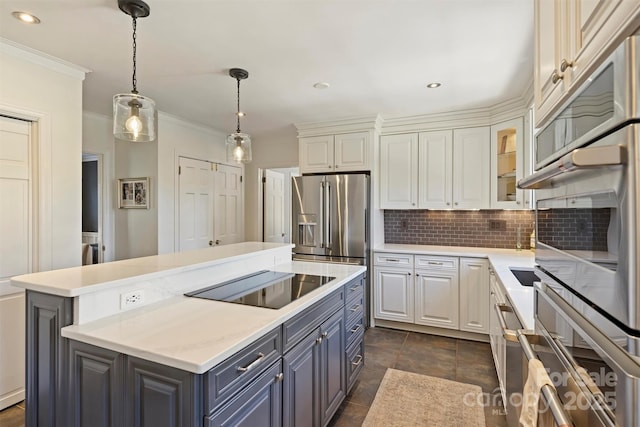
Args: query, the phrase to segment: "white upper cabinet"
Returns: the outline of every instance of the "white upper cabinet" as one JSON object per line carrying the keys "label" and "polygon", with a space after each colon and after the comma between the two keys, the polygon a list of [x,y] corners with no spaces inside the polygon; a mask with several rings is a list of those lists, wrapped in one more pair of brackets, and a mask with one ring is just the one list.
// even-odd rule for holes
{"label": "white upper cabinet", "polygon": [[380,158],[381,172],[380,176],[381,208],[386,209],[409,209],[417,207],[418,191],[418,134],[403,134],[401,135],[390,135],[381,137],[380,146]]}
{"label": "white upper cabinet", "polygon": [[535,38],[534,99],[536,111],[536,125],[541,126],[546,120],[569,95],[570,90],[581,82],[614,47],[635,31],[640,10],[640,2],[629,0],[535,0]]}
{"label": "white upper cabinet", "polygon": [[343,134],[303,137],[299,139],[299,164],[301,173],[315,173],[361,171],[370,170],[370,132],[356,132]]}
{"label": "white upper cabinet", "polygon": [[381,209],[486,209],[490,207],[490,141],[489,126],[448,131],[425,132],[418,134],[386,135],[382,137],[380,154],[381,162]]}
{"label": "white upper cabinet", "polygon": [[490,127],[477,127],[479,128],[457,129],[453,133],[453,207],[459,209],[488,209],[490,205]]}
{"label": "white upper cabinet", "polygon": [[450,209],[452,206],[452,186],[453,148],[452,131],[448,130],[444,131],[424,132],[419,134],[419,207],[429,207],[433,209]]}
{"label": "white upper cabinet", "polygon": [[526,157],[525,137],[523,130],[523,118],[518,118],[491,126],[491,208],[498,209],[520,209],[529,208],[530,190],[521,190],[516,188],[517,182],[529,173],[526,167]]}

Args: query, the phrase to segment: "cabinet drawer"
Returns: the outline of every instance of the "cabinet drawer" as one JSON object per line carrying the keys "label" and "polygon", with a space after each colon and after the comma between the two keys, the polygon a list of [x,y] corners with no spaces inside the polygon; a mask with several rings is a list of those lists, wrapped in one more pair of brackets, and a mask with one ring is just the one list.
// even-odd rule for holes
{"label": "cabinet drawer", "polygon": [[446,270],[458,270],[458,257],[427,256],[416,256],[415,263],[416,270],[417,269]]}
{"label": "cabinet drawer", "polygon": [[283,324],[283,342],[284,352],[286,352],[307,335],[319,326],[325,320],[331,316],[337,310],[345,306],[345,292],[343,286],[331,294],[294,317]]}
{"label": "cabinet drawer", "polygon": [[346,336],[347,347],[351,345],[363,332],[365,328],[364,327],[364,318],[363,313],[364,312],[360,311],[357,316],[352,319],[351,321],[346,323],[346,332],[345,336]]}
{"label": "cabinet drawer", "polygon": [[251,382],[247,388],[236,395],[233,400],[205,419],[204,426],[209,427],[216,427],[236,425],[244,425],[243,422],[259,420],[261,426],[270,427],[278,427],[282,425],[282,414],[280,410],[282,397],[282,384],[281,380],[282,362],[278,361],[271,366],[260,376]]}
{"label": "cabinet drawer", "polygon": [[279,327],[254,342],[229,358],[206,373],[204,382],[206,413],[210,413],[236,392],[265,370],[271,363],[281,357],[282,343]]}
{"label": "cabinet drawer", "polygon": [[412,268],[414,259],[413,255],[407,254],[380,253],[379,253],[374,254],[374,264],[381,266],[391,266],[405,268]]}
{"label": "cabinet drawer", "polygon": [[347,393],[349,393],[364,365],[364,348],[363,333],[361,333],[359,337],[346,349],[347,361],[347,368],[346,366],[347,374]]}
{"label": "cabinet drawer", "polygon": [[364,280],[361,275],[359,278],[350,282],[345,285],[345,299],[347,302],[354,298],[362,296],[364,293]]}
{"label": "cabinet drawer", "polygon": [[359,316],[362,316],[364,306],[364,302],[363,295],[360,295],[360,297],[354,298],[348,301],[345,307],[345,314],[346,322],[349,323]]}

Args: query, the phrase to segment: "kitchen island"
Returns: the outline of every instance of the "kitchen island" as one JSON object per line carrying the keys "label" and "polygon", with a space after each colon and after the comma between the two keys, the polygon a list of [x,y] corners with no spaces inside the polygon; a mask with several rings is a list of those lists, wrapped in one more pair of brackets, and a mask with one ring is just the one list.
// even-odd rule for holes
{"label": "kitchen island", "polygon": [[[98,425],[210,426],[233,422],[249,425],[285,425],[294,419],[326,424],[340,404],[359,373],[364,355],[362,305],[364,267],[291,261],[291,245],[246,242],[241,244],[33,274],[13,278],[13,285],[27,288],[27,425],[47,426]],[[278,310],[187,297],[182,294],[261,270],[330,276],[336,278]]]}

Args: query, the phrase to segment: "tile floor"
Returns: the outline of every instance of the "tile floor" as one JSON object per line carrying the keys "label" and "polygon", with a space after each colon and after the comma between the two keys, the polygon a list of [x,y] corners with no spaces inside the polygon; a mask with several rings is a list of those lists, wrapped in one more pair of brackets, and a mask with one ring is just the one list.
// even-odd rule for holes
{"label": "tile floor", "polygon": [[489,344],[452,338],[379,328],[370,328],[365,334],[365,365],[357,382],[331,422],[330,427],[352,427],[361,425],[372,402],[387,368],[392,368],[481,386],[489,403],[485,406],[485,422],[487,427],[500,427],[507,426],[504,410],[501,406],[499,386]]}
{"label": "tile floor", "polygon": [[[508,426],[500,405],[498,384],[489,344],[423,334],[379,328],[368,329],[365,335],[365,365],[359,379],[331,423],[331,427],[353,427],[361,425],[373,400],[386,369],[391,368],[473,384],[479,385],[490,399],[489,405],[485,406],[485,414],[486,426],[497,427]],[[24,402],[0,411],[0,427],[24,427]]]}

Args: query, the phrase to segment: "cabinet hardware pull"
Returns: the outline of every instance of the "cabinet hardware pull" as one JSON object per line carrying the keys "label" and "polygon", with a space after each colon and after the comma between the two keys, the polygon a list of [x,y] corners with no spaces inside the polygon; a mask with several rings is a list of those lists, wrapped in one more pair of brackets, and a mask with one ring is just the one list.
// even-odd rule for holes
{"label": "cabinet hardware pull", "polygon": [[556,70],[554,70],[551,76],[551,79],[553,84],[556,84],[561,80],[565,77]]}
{"label": "cabinet hardware pull", "polygon": [[284,374],[282,373],[280,373],[275,376],[275,382],[279,382],[283,381],[284,378]]}
{"label": "cabinet hardware pull", "polygon": [[400,260],[398,259],[392,259],[388,258],[387,261],[390,262],[400,262]]}
{"label": "cabinet hardware pull", "polygon": [[355,333],[363,327],[361,326],[363,325],[359,324],[357,325],[349,331],[353,334]]}
{"label": "cabinet hardware pull", "polygon": [[567,68],[573,68],[574,64],[575,63],[565,60],[567,59],[562,59],[561,63],[560,64],[560,71],[563,72],[567,70]]}
{"label": "cabinet hardware pull", "polygon": [[443,265],[443,262],[429,261],[428,260],[428,264],[431,265]]}
{"label": "cabinet hardware pull", "polygon": [[450,202],[446,202],[446,205],[449,206],[450,206],[451,203]]}
{"label": "cabinet hardware pull", "polygon": [[418,273],[416,273],[416,277],[419,277],[421,275]]}
{"label": "cabinet hardware pull", "polygon": [[237,367],[237,371],[240,372],[245,372],[249,371],[259,364],[261,362],[265,355],[264,354],[260,352],[255,360],[245,367]]}
{"label": "cabinet hardware pull", "polygon": [[352,365],[355,366],[359,366],[361,363],[363,359],[362,355],[358,354],[354,360],[358,359],[357,360],[357,362],[355,361],[352,362]]}
{"label": "cabinet hardware pull", "polygon": [[455,204],[457,207],[458,203],[459,202],[454,202],[454,206]]}
{"label": "cabinet hardware pull", "polygon": [[406,274],[409,276],[411,276],[411,273],[409,272]]}
{"label": "cabinet hardware pull", "polygon": [[326,331],[322,333],[322,338],[324,338],[322,339],[327,338],[328,334],[328,331]]}
{"label": "cabinet hardware pull", "polygon": [[352,292],[358,290],[360,288],[360,284],[354,286],[348,289]]}
{"label": "cabinet hardware pull", "polygon": [[323,340],[323,337],[320,337],[316,339],[316,344],[321,344]]}
{"label": "cabinet hardware pull", "polygon": [[350,311],[353,312],[357,311],[361,306],[360,304],[357,304],[351,308]]}

